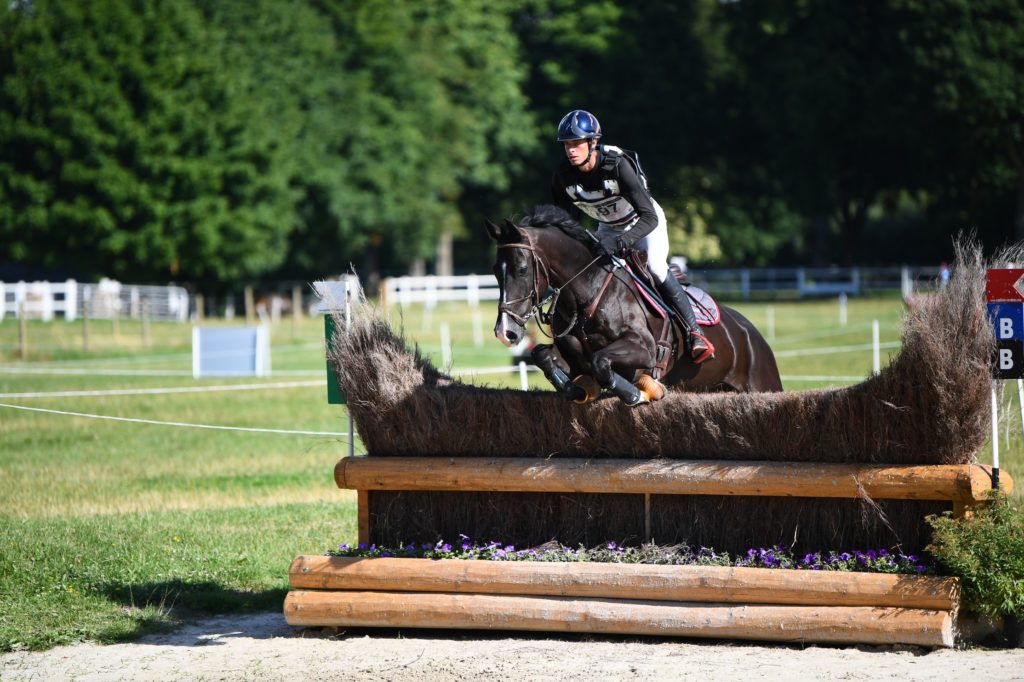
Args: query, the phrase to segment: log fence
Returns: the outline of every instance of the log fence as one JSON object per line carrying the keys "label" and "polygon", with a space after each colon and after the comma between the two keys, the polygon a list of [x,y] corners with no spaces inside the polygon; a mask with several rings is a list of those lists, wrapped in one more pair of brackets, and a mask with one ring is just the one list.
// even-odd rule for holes
{"label": "log fence", "polygon": [[[845,644],[908,644],[929,647],[953,647],[959,594],[957,579],[923,576],[709,566],[523,562],[298,556],[292,564],[284,617],[293,625],[355,627],[457,628],[700,637]],[[980,465],[883,465],[733,461],[363,456],[342,458],[334,469],[337,486],[357,491],[359,542],[369,542],[373,520],[368,504],[371,491],[452,491],[641,494],[648,502],[648,532],[650,495],[722,495],[929,500],[949,501],[958,515],[985,501],[991,485],[991,469]],[[1000,483],[1005,491],[1012,489],[1012,480],[1004,473]]]}

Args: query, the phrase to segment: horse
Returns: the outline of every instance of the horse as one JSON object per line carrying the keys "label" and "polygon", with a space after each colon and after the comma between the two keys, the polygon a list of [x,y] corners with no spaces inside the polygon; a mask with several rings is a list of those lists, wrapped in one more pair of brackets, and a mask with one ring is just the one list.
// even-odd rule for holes
{"label": "horse", "polygon": [[720,322],[701,329],[716,350],[713,357],[696,365],[685,352],[680,330],[670,323],[674,337],[666,363],[662,357],[659,369],[658,342],[648,325],[648,312],[634,283],[617,259],[593,255],[591,234],[563,210],[553,206],[541,206],[516,222],[506,219],[501,225],[485,219],[488,235],[498,244],[494,272],[499,284],[499,302],[494,334],[509,348],[524,338],[527,321],[535,316],[550,327],[553,344],[537,344],[532,355],[535,363],[562,396],[583,404],[599,398],[602,386],[630,406],[662,399],[667,384],[696,392],[724,391],[743,392],[783,390],[773,351],[755,326],[735,309],[720,305]]}

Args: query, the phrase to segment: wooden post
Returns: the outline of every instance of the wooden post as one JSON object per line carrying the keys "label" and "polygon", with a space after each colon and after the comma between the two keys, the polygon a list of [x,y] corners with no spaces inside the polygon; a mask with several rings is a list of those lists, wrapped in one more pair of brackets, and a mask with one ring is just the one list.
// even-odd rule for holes
{"label": "wooden post", "polygon": [[[25,303],[22,299],[18,304],[19,336],[19,354],[22,361],[28,360],[28,334],[25,307]],[[2,305],[3,301],[0,301],[0,305]]]}
{"label": "wooden post", "polygon": [[255,312],[254,295],[252,286],[246,286],[244,290],[245,320],[247,324],[250,325],[254,324],[255,320]]}
{"label": "wooden post", "polygon": [[[369,493],[365,490],[359,490],[357,493],[357,540],[359,544],[370,544],[371,526],[368,504],[368,499]],[[350,433],[350,439],[354,439],[354,435]]]}
{"label": "wooden post", "polygon": [[644,493],[644,541],[649,543],[652,542],[651,504],[651,497],[650,493]]}
{"label": "wooden post", "polygon": [[195,312],[196,322],[201,324],[203,320],[205,312],[205,299],[203,293],[197,293],[195,296]]}

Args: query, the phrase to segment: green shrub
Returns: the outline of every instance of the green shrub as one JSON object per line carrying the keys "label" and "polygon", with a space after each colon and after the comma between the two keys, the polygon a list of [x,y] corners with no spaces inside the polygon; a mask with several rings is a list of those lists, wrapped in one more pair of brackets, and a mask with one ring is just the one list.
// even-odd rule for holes
{"label": "green shrub", "polygon": [[966,518],[953,518],[948,512],[940,516],[926,517],[934,530],[932,542],[927,549],[948,573],[960,577],[962,582],[964,608],[985,615],[1009,615],[1019,618],[1024,617],[1024,513],[1012,505],[1005,495],[994,494],[990,503],[979,508]]}

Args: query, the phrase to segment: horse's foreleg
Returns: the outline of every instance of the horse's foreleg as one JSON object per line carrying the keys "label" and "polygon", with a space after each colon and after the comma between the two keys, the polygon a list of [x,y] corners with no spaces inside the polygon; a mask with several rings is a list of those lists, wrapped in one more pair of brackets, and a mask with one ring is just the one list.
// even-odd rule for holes
{"label": "horse's foreleg", "polygon": [[598,382],[618,397],[626,404],[631,406],[650,401],[651,397],[645,392],[640,390],[624,377],[615,371],[616,366],[620,369],[632,370],[634,374],[636,369],[650,367],[653,363],[653,350],[635,334],[628,334],[595,352],[591,362]]}
{"label": "horse's foreleg", "polygon": [[569,367],[556,348],[549,344],[539,344],[532,350],[532,357],[534,362],[543,372],[545,376],[551,383],[565,398],[576,401],[581,401],[587,399],[587,392],[573,383],[569,376]]}

